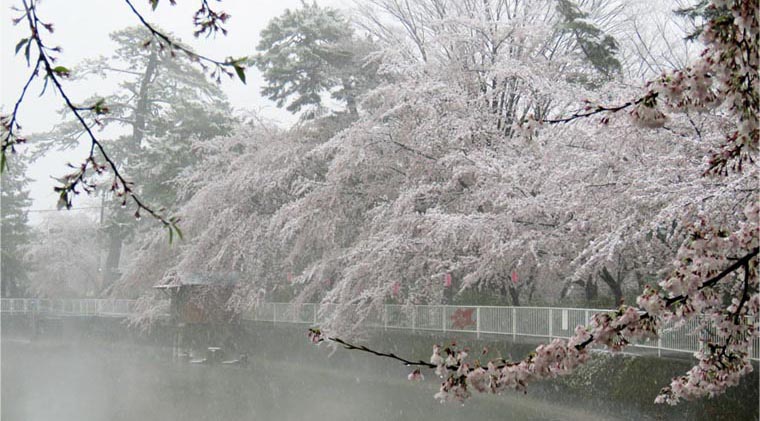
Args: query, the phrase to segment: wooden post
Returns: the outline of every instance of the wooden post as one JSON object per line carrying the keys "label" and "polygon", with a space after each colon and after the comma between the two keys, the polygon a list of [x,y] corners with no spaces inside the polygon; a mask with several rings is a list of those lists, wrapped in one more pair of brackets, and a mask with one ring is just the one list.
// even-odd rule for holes
{"label": "wooden post", "polygon": [[480,338],[481,324],[481,320],[480,318],[481,314],[480,307],[479,305],[477,308],[476,306],[476,336],[479,340]]}

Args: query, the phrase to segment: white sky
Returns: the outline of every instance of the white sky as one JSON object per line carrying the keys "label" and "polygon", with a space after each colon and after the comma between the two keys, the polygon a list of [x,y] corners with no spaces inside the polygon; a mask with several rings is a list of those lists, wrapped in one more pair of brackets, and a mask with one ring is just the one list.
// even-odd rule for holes
{"label": "white sky", "polygon": [[[200,2],[184,0],[172,7],[167,0],[161,0],[158,10],[151,12],[148,0],[132,0],[149,21],[175,34],[202,54],[219,59],[229,56],[239,57],[254,54],[259,33],[270,19],[280,14],[287,8],[298,8],[300,0],[230,0],[210,3],[218,10],[224,10],[232,16],[225,26],[230,30],[227,37],[193,39],[192,15]],[[122,0],[43,0],[38,7],[39,17],[55,24],[55,34],[45,36],[52,44],[64,47],[58,64],[74,69],[77,63],[85,59],[109,54],[113,47],[108,33],[139,23]],[[18,40],[26,36],[23,22],[16,27],[11,25],[11,18],[17,13],[10,10],[13,5],[21,6],[21,0],[0,0],[1,7],[0,16],[0,95],[3,114],[10,112],[28,76],[28,70],[22,53],[14,57],[14,48]],[[34,202],[31,209],[54,209],[57,197],[52,189],[55,183],[50,177],[66,174],[66,162],[80,162],[88,144],[85,139],[79,151],[52,154],[35,162],[29,169],[29,176],[35,180],[30,187]],[[288,124],[295,120],[290,114],[275,107],[273,103],[259,95],[262,80],[256,69],[248,69],[246,86],[236,79],[223,81],[222,87],[236,109],[254,109],[264,116]],[[51,94],[52,89],[41,98],[36,97],[42,85],[38,83],[29,90],[20,111],[20,123],[25,134],[45,132],[61,120],[57,112],[61,107],[60,98]],[[68,92],[74,101],[96,92],[109,93],[109,84],[94,78],[85,84],[72,84]],[[343,6],[346,2],[341,0],[321,0],[320,5]],[[93,206],[82,198],[75,202],[75,208]],[[41,214],[33,211],[30,215],[32,222],[39,222]]]}

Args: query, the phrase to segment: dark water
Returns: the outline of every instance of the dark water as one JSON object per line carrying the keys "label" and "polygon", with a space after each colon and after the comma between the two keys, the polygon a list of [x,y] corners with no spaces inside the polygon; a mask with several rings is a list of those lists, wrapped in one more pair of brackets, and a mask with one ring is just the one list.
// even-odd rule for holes
{"label": "dark water", "polygon": [[2,343],[2,421],[171,420],[452,420],[498,419],[519,420],[591,420],[614,419],[578,409],[570,409],[528,396],[513,394],[502,396],[477,396],[464,406],[453,404],[442,405],[432,398],[437,386],[432,380],[419,385],[410,383],[397,373],[369,375],[365,372],[347,371],[301,361],[253,358],[247,369],[224,366],[206,366],[175,363],[167,359],[165,349],[119,345],[74,343],[70,344],[33,342],[4,339]]}

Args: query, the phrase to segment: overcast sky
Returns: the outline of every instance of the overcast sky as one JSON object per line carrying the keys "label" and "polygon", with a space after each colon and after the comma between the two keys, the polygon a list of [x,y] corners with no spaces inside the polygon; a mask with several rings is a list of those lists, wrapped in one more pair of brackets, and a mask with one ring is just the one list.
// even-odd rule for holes
{"label": "overcast sky", "polygon": [[[149,21],[175,34],[202,54],[219,59],[229,56],[239,57],[254,54],[259,33],[270,19],[280,14],[287,8],[297,8],[301,0],[227,0],[220,3],[212,2],[216,9],[228,12],[232,17],[228,22],[229,35],[224,37],[193,39],[192,15],[200,1],[179,1],[177,6],[171,7],[168,0],[162,0],[157,11],[151,12],[148,0],[133,0]],[[84,59],[109,54],[114,46],[108,35],[112,32],[139,23],[122,0],[43,0],[38,8],[39,17],[55,24],[55,34],[47,36],[51,43],[64,47],[59,63],[73,69]],[[11,10],[12,5],[21,5],[21,0],[1,0],[2,10],[0,29],[2,56],[0,63],[1,81],[0,89],[3,113],[10,112],[28,76],[24,55],[14,56],[14,48],[19,39],[27,36],[23,24],[14,27],[10,23],[12,17],[18,13]],[[55,208],[56,196],[52,189],[55,183],[50,176],[59,176],[67,172],[65,166],[66,162],[80,162],[88,143],[85,139],[79,151],[53,154],[34,163],[28,173],[35,180],[31,187],[35,210]],[[255,109],[265,116],[287,124],[294,120],[290,115],[259,95],[262,80],[256,70],[248,69],[248,84],[244,85],[237,80],[224,80],[222,87],[236,109]],[[42,85],[38,83],[27,96],[20,113],[20,121],[25,134],[48,131],[61,119],[57,112],[61,107],[60,98],[49,93],[41,98],[36,97]],[[74,100],[82,99],[96,92],[108,94],[109,83],[93,79],[84,84],[70,86],[70,94]],[[345,0],[321,0],[319,5],[346,6]],[[93,205],[80,199],[74,206],[85,207]],[[39,221],[40,212],[31,212],[33,222]]]}

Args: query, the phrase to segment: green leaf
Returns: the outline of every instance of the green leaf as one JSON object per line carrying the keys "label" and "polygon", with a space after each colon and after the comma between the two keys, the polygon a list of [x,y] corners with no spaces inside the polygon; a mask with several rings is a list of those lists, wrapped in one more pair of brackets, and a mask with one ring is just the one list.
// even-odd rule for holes
{"label": "green leaf", "polygon": [[30,54],[31,42],[27,42],[26,44],[25,53],[24,52],[27,63],[27,66],[30,66]]}
{"label": "green leaf", "polygon": [[244,84],[246,84],[246,81],[245,70],[243,67],[236,65],[233,66],[237,74],[237,75]]}
{"label": "green leaf", "polygon": [[173,242],[173,230],[171,226],[168,227],[169,235],[169,244],[171,245]]}
{"label": "green leaf", "polygon": [[66,75],[70,74],[70,73],[69,69],[63,66],[57,66],[51,70],[57,74],[62,75]]}
{"label": "green leaf", "polygon": [[184,237],[182,232],[177,225],[173,225],[175,232],[176,230],[177,236],[178,236],[180,240],[184,240]]}
{"label": "green leaf", "polygon": [[151,5],[153,10],[155,11],[158,6],[159,2],[159,0],[150,0]]}
{"label": "green leaf", "polygon": [[7,157],[5,151],[2,151],[2,154],[0,158],[0,174],[2,174],[7,168]]}
{"label": "green leaf", "polygon": [[29,38],[22,38],[17,44],[15,48],[15,54],[19,54],[18,53],[25,44],[29,42]]}
{"label": "green leaf", "polygon": [[93,111],[98,115],[107,114],[109,110],[107,106],[105,106],[105,99],[101,98],[93,105]]}
{"label": "green leaf", "polygon": [[49,75],[45,75],[44,80],[43,78],[44,82],[43,87],[39,95],[39,97],[42,97],[46,91],[47,87],[48,87]]}

